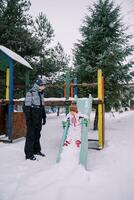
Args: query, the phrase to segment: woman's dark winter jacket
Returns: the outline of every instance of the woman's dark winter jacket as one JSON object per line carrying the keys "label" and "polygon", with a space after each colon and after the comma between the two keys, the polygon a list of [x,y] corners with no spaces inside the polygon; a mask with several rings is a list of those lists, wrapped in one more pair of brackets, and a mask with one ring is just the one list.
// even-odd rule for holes
{"label": "woman's dark winter jacket", "polygon": [[42,124],[42,120],[43,120],[43,124],[47,123],[46,122],[46,117],[44,101],[44,95],[43,93],[38,91],[38,86],[35,84],[33,88],[28,91],[30,92],[27,92],[24,105],[23,109],[25,113],[26,117],[26,121],[32,122],[31,123],[34,125]]}

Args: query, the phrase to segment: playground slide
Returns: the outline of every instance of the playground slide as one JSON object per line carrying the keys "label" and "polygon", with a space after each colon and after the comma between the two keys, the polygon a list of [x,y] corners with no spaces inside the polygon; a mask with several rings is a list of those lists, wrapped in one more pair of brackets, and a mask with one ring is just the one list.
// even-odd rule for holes
{"label": "playground slide", "polygon": [[[78,109],[81,113],[87,116],[88,116],[89,119],[84,119],[82,120],[81,135],[81,142],[79,156],[79,164],[81,164],[86,168],[87,161],[88,149],[88,134],[90,119],[90,115],[92,108],[92,98],[90,94],[89,97],[90,98],[84,98],[78,99],[78,98],[76,99],[77,103]],[[57,158],[56,163],[60,162],[62,150],[63,150],[63,146],[68,134],[69,124],[69,122],[63,122],[63,127],[64,129],[60,144]]]}

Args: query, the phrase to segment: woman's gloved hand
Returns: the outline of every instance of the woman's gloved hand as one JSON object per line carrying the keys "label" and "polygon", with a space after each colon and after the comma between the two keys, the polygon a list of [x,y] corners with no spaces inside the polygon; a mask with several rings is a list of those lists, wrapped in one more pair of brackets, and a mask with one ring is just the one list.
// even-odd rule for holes
{"label": "woman's gloved hand", "polygon": [[43,125],[47,124],[46,123],[46,118],[43,118],[42,126]]}

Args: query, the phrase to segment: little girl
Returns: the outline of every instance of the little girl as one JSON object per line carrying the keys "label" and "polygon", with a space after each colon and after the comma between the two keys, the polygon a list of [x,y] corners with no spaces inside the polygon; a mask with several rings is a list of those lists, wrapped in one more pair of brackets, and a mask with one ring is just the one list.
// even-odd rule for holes
{"label": "little girl", "polygon": [[69,128],[67,137],[65,141],[64,146],[68,146],[68,145],[72,144],[79,148],[81,143],[81,122],[83,118],[87,118],[87,116],[83,115],[80,113],[78,111],[77,107],[76,102],[72,102],[71,106],[70,107],[70,111],[67,115],[65,120],[68,121],[69,121]]}

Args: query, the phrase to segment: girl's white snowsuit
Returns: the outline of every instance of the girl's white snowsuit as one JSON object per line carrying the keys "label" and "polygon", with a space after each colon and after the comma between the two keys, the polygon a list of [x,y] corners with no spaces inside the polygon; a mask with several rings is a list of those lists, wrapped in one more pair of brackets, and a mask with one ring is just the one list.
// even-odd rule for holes
{"label": "girl's white snowsuit", "polygon": [[[75,144],[78,148],[81,142],[81,122],[83,118],[87,118],[87,116],[83,115],[80,113],[75,113],[75,115],[73,115],[70,113],[72,112],[68,113],[65,120],[68,121],[69,121],[70,126],[69,127],[68,134],[65,142],[65,146],[68,146],[70,144]],[[78,141],[78,145],[77,143]]]}

